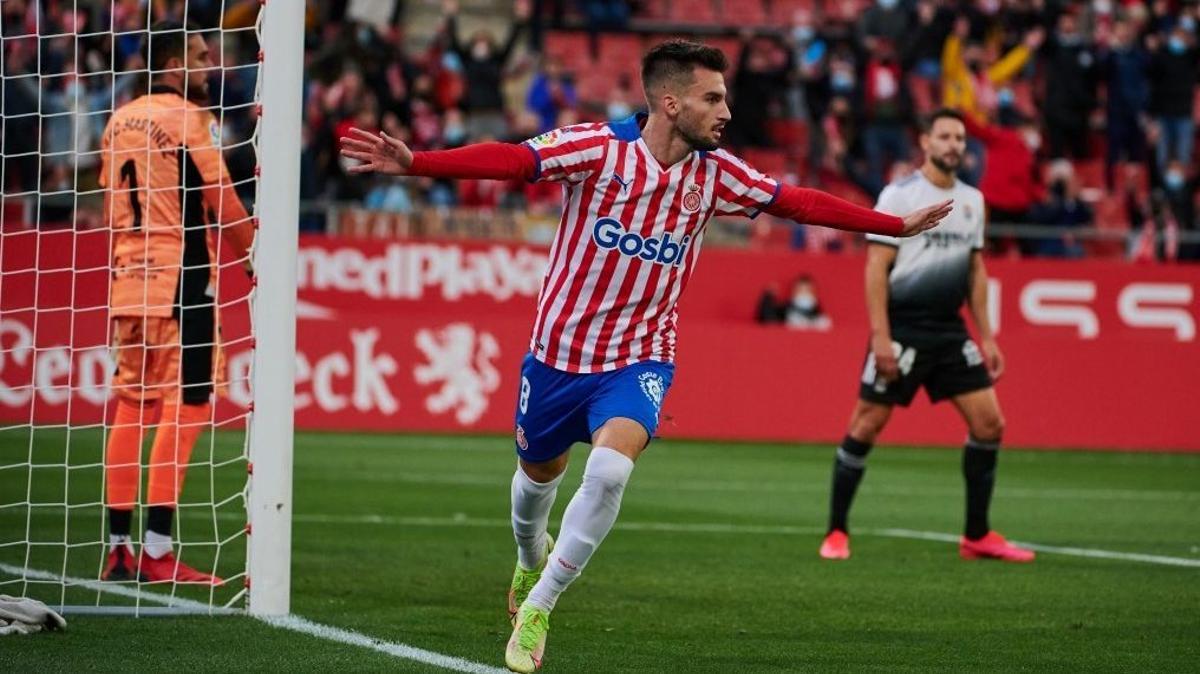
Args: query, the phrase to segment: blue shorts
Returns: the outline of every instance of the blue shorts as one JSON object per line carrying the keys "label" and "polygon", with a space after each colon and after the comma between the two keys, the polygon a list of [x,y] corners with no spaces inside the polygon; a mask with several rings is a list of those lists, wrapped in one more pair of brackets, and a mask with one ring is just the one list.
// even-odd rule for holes
{"label": "blue shorts", "polygon": [[590,442],[593,433],[609,420],[618,417],[633,419],[644,426],[649,436],[653,437],[658,426],[661,406],[673,379],[674,365],[655,361],[643,361],[611,372],[584,374],[564,372],[543,364],[528,353],[523,360],[516,416],[516,452],[524,461],[543,462],[556,458],[577,442]]}

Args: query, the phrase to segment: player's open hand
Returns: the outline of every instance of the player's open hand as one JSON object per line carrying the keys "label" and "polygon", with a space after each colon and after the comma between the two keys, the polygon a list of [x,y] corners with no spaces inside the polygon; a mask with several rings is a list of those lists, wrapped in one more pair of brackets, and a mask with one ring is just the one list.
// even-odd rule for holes
{"label": "player's open hand", "polygon": [[364,163],[347,168],[350,173],[360,173],[377,172],[392,175],[405,175],[413,163],[413,153],[403,141],[391,137],[384,132],[374,134],[356,127],[352,127],[349,134],[341,139],[341,155]]}
{"label": "player's open hand", "polygon": [[1005,360],[1003,355],[994,339],[982,340],[981,348],[984,359],[984,363],[993,381],[998,381],[1004,372],[1005,368]]}
{"label": "player's open hand", "polygon": [[904,227],[899,236],[904,237],[910,237],[937,226],[952,210],[953,200],[947,200],[913,212],[903,218]]}

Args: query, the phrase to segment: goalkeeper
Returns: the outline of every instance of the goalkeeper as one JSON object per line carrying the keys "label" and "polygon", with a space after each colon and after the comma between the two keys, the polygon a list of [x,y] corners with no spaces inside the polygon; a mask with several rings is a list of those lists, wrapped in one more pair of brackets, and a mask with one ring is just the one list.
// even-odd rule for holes
{"label": "goalkeeper", "polygon": [[[222,237],[231,243],[238,258],[247,259],[255,228],[237,196],[220,151],[220,125],[208,109],[208,73],[213,68],[207,43],[194,26],[162,21],[154,26],[143,47],[151,78],[149,93],[115,110],[102,137],[100,184],[105,190],[105,211],[112,243],[110,313],[117,368],[112,385],[118,401],[105,452],[105,494],[110,526],[110,551],[101,577],[105,580],[169,581],[220,585],[221,579],[186,566],[173,554],[172,525],[190,455],[200,432],[211,423],[211,395],[224,378],[216,300],[218,245]],[[145,496],[147,527],[140,556],[135,559],[130,533],[141,480],[140,467],[143,433],[158,407],[162,407],[151,451],[148,487]]]}

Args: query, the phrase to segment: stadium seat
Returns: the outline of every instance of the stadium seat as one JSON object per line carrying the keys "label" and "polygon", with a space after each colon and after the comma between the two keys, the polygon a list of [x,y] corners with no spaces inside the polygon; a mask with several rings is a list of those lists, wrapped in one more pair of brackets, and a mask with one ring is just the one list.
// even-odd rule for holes
{"label": "stadium seat", "polygon": [[643,38],[636,34],[607,34],[602,36],[600,43],[599,60],[593,66],[613,73],[618,73],[630,75],[635,85],[640,72],[641,60],[644,50]]}
{"label": "stadium seat", "polygon": [[813,11],[819,0],[770,0],[768,10],[772,24],[786,25],[790,22],[795,11],[801,9]]}
{"label": "stadium seat", "polygon": [[767,13],[762,0],[720,0],[720,16],[723,24],[727,26],[748,27],[761,27],[769,24]]}
{"label": "stadium seat", "polygon": [[668,19],[681,24],[715,25],[719,23],[716,13],[713,0],[673,0],[669,5]]}
{"label": "stadium seat", "polygon": [[669,0],[645,0],[639,3],[640,7],[635,16],[638,18],[661,21],[668,18],[670,4]]}
{"label": "stadium seat", "polygon": [[847,19],[856,17],[869,3],[869,0],[823,0],[824,13],[827,18],[834,19]]}
{"label": "stadium seat", "polygon": [[787,155],[783,150],[756,148],[744,148],[738,153],[746,162],[759,171],[777,179],[782,179],[788,174],[788,160]]}
{"label": "stadium seat", "polygon": [[1146,198],[1150,192],[1148,172],[1143,165],[1127,163],[1114,168],[1114,193],[1123,193],[1131,181],[1135,184],[1135,189],[1140,198]]}
{"label": "stadium seat", "polygon": [[591,67],[592,59],[590,54],[589,39],[585,33],[570,31],[551,31],[546,34],[545,43],[545,53],[550,56],[558,58],[568,69],[578,74]]}
{"label": "stadium seat", "polygon": [[578,96],[581,102],[603,104],[607,102],[609,95],[616,85],[616,75],[608,70],[589,68],[579,73],[576,80],[576,87]]}
{"label": "stadium seat", "polygon": [[[1107,194],[1093,205],[1094,225],[1097,229],[1111,231],[1128,232],[1131,228],[1126,207],[1125,198],[1119,194]],[[1126,243],[1122,240],[1089,240],[1082,243],[1088,257],[1121,257],[1124,251]]]}
{"label": "stadium seat", "polygon": [[874,202],[868,194],[848,179],[827,170],[821,170],[819,177],[822,189],[833,195],[867,208],[873,208]]}
{"label": "stadium seat", "polygon": [[808,126],[804,121],[797,119],[780,118],[767,120],[768,132],[771,139],[777,147],[793,157],[806,155],[809,139],[809,131]]}
{"label": "stadium seat", "polygon": [[1086,188],[1091,188],[1104,189],[1106,184],[1105,175],[1105,163],[1103,159],[1090,159],[1074,161],[1074,170],[1081,187]]}
{"label": "stadium seat", "polygon": [[705,44],[720,49],[729,61],[731,66],[730,71],[725,74],[728,77],[732,76],[736,67],[741,48],[741,42],[737,37],[706,36],[699,39]]}

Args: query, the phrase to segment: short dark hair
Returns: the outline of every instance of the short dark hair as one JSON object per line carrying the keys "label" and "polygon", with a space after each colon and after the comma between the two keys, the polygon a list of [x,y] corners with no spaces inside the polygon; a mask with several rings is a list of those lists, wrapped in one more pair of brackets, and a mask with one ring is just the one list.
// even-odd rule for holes
{"label": "short dark hair", "polygon": [[193,35],[200,34],[200,29],[196,24],[190,21],[185,24],[177,21],[160,21],[152,25],[149,34],[143,42],[142,53],[145,62],[154,75],[166,69],[166,62],[172,58],[186,59],[186,41]]}
{"label": "short dark hair", "polygon": [[949,108],[941,108],[928,115],[923,123],[922,128],[922,133],[930,133],[936,123],[940,119],[953,119],[965,124],[963,113],[957,110]]}
{"label": "short dark hair", "polygon": [[643,58],[641,73],[642,83],[648,99],[651,88],[667,80],[679,80],[685,77],[690,78],[694,67],[698,66],[721,73],[728,68],[728,62],[724,54],[720,49],[698,43],[680,39],[672,39],[661,43],[650,49]]}

